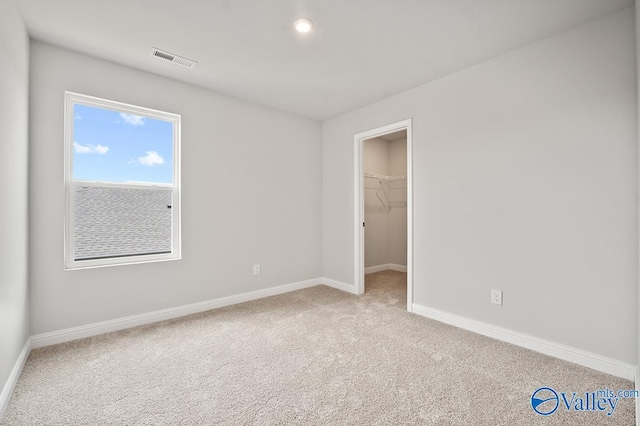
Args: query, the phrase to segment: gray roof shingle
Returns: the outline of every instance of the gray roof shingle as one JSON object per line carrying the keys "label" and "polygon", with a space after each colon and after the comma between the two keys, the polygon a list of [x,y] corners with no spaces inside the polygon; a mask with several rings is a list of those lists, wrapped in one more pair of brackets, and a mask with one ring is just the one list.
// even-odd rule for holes
{"label": "gray roof shingle", "polygon": [[75,222],[74,226],[75,248],[74,259],[78,260],[170,252],[172,239],[172,196],[172,189],[150,189],[99,187],[76,185],[75,190]]}

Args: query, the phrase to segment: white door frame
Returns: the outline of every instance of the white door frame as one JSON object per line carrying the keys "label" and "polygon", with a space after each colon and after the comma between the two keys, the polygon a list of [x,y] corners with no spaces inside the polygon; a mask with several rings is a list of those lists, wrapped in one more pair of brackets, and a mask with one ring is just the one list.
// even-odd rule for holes
{"label": "white door frame", "polygon": [[364,294],[364,231],[363,227],[364,219],[364,207],[363,148],[365,140],[406,129],[407,133],[407,310],[412,313],[413,291],[413,211],[412,138],[412,118],[356,134],[354,138],[355,159],[354,170],[354,281],[357,294]]}

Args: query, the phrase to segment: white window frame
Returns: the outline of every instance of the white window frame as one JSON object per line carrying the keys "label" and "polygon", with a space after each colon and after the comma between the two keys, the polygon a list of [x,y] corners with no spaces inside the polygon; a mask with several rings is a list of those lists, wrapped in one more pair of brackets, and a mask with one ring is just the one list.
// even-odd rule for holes
{"label": "white window frame", "polygon": [[[180,155],[181,119],[180,115],[76,93],[65,91],[65,98],[64,137],[65,153],[64,187],[65,209],[65,227],[64,262],[65,270],[70,270],[143,263],[162,261],[177,260],[181,259],[181,237],[180,200],[181,196],[180,175]],[[95,181],[73,180],[74,138],[74,105],[81,105],[100,108],[155,119],[171,122],[173,126],[173,184],[120,183]],[[173,188],[172,215],[172,240],[170,253],[135,255],[124,255],[116,257],[82,260],[74,260],[74,200],[75,192],[72,186],[78,182],[85,186],[91,186],[139,189],[164,189]]]}

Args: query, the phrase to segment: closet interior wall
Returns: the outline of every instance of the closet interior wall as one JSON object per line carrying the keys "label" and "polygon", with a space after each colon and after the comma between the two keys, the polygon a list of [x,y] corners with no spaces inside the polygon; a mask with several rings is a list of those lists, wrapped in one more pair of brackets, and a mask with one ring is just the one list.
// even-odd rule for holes
{"label": "closet interior wall", "polygon": [[[380,191],[381,187],[379,180],[368,178],[364,178],[365,224],[365,272],[370,272],[372,268],[379,269],[388,269],[389,265],[406,267],[407,261],[407,233],[406,180],[389,181],[387,194]],[[364,141],[363,164],[363,169],[365,176],[369,174],[392,176],[405,176],[407,172],[407,150],[406,137],[389,141],[378,138],[374,138]]]}

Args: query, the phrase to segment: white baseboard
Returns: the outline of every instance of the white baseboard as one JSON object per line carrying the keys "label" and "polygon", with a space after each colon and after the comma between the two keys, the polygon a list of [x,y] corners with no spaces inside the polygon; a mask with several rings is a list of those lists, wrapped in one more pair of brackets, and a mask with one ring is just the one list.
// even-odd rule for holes
{"label": "white baseboard", "polygon": [[[358,294],[354,285],[323,277],[298,282],[182,306],[78,327],[31,336],[26,342],[0,395],[0,417],[1,419],[24,365],[32,348],[37,348],[92,336],[192,314],[306,288],[321,284],[354,294]],[[636,377],[637,371],[635,366],[581,350],[499,327],[466,318],[417,304],[412,304],[413,313],[523,347],[561,359],[629,380],[635,380],[637,390],[640,386]],[[640,412],[640,397],[636,402],[637,412]],[[636,423],[640,426],[640,415]]]}
{"label": "white baseboard", "polygon": [[365,274],[368,274],[382,271],[391,270],[402,272],[407,272],[407,267],[406,265],[402,265],[389,263],[390,264],[384,264],[365,268]]}
{"label": "white baseboard", "polygon": [[26,341],[21,352],[18,357],[0,395],[0,418],[1,420],[7,407],[11,396],[30,353],[31,349],[31,338],[29,337]]}
{"label": "white baseboard", "polygon": [[353,294],[358,294],[354,284],[349,284],[339,281],[324,277],[321,280],[322,284]]}
{"label": "white baseboard", "polygon": [[420,305],[413,303],[413,313],[420,315],[480,334],[513,344],[599,371],[629,380],[635,380],[636,366],[578,349],[506,329]]}
{"label": "white baseboard", "polygon": [[389,264],[389,269],[392,270],[402,272],[407,272],[407,266],[405,265],[393,264]]}
{"label": "white baseboard", "polygon": [[263,298],[318,285],[324,283],[321,277],[293,283],[216,299],[132,316],[51,332],[31,336],[31,348],[38,348],[102,334],[188,315],[249,301]]}
{"label": "white baseboard", "polygon": [[364,274],[368,274],[383,271],[388,270],[389,268],[389,264],[383,264],[381,265],[373,266],[365,268]]}

